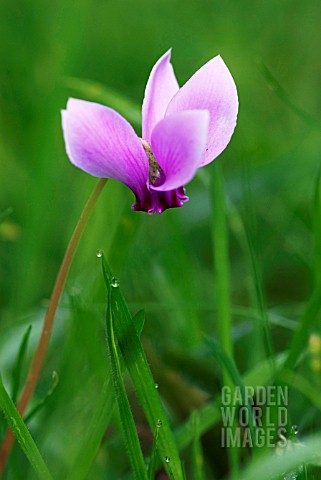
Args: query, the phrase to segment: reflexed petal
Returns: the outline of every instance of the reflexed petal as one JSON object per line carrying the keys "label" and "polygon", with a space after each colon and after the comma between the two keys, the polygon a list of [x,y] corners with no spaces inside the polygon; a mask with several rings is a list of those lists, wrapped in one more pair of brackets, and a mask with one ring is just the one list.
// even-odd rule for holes
{"label": "reflexed petal", "polygon": [[167,106],[172,98],[177,92],[179,88],[170,60],[171,54],[171,50],[170,50],[162,56],[153,67],[146,86],[142,109],[142,137],[150,143],[152,131],[157,123],[164,118]]}
{"label": "reflexed petal", "polygon": [[192,179],[200,163],[200,160],[205,148],[207,137],[209,121],[209,113],[205,110],[196,110],[192,111],[187,111],[172,115],[167,117],[157,124],[152,133],[151,146],[156,159],[165,174],[165,181],[159,185],[150,185],[151,189],[162,191],[172,190],[181,187]]}
{"label": "reflexed petal", "polygon": [[200,163],[200,167],[210,162],[215,158],[226,148],[235,129],[238,109],[238,100],[236,87],[233,79],[228,69],[219,55],[211,60],[198,70],[177,93],[170,102],[166,112],[166,116],[185,110],[198,109],[205,109],[209,111],[210,115],[210,120],[207,144]]}
{"label": "reflexed petal", "polygon": [[122,116],[112,109],[99,104],[75,99],[68,99],[67,109],[62,112],[63,129],[67,153],[71,162],[79,168],[96,177],[112,178],[118,180],[131,188],[137,196],[142,196],[142,191],[146,189],[146,183],[148,178],[149,166],[148,161],[140,140],[131,126]]}

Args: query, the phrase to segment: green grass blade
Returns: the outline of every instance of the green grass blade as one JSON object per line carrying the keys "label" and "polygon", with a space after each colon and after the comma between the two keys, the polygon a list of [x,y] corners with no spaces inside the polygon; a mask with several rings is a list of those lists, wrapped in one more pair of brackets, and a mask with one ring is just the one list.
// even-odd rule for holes
{"label": "green grass blade", "polygon": [[284,368],[289,369],[294,368],[297,361],[302,350],[307,346],[307,342],[310,329],[314,327],[313,326],[320,317],[321,305],[321,286],[317,285],[308,303],[305,311],[299,321],[298,327],[293,336],[290,347],[289,352],[284,364]]}
{"label": "green grass blade", "polygon": [[193,480],[204,480],[203,464],[204,464],[203,456],[202,447],[200,439],[201,435],[199,417],[199,413],[196,409],[192,414],[193,431],[192,454],[192,462]]}
{"label": "green grass blade", "polygon": [[[183,479],[183,473],[182,468],[174,438],[165,412],[160,400],[146,357],[132,321],[126,302],[119,288],[115,288],[113,295],[113,316],[115,320],[114,326],[117,340],[127,368],[129,372],[138,397],[151,429],[154,430],[156,424],[159,419],[162,421],[162,427],[159,433],[159,450],[162,460],[170,479],[177,480]],[[107,289],[113,288],[110,285],[113,277],[112,272],[104,256],[103,255],[102,261],[104,277],[106,282]]]}
{"label": "green grass blade", "polygon": [[206,337],[206,342],[211,350],[212,353],[217,359],[225,368],[229,375],[232,381],[234,386],[239,388],[242,398],[242,404],[248,409],[249,426],[251,433],[251,437],[255,438],[254,428],[255,426],[254,422],[250,403],[248,402],[248,398],[245,394],[245,387],[241,376],[232,358],[228,356],[220,344],[214,339]]}
{"label": "green grass blade", "polygon": [[13,402],[7,393],[3,385],[1,375],[0,378],[0,404],[1,408],[21,447],[33,468],[37,476],[41,480],[46,480],[53,479],[36,445],[30,433],[22,419]]}
{"label": "green grass blade", "polygon": [[109,423],[113,412],[114,404],[114,396],[110,395],[111,388],[111,382],[108,378],[103,384],[101,393],[98,400],[96,408],[90,423],[89,423],[87,431],[70,472],[66,480],[81,480],[85,479],[96,456],[100,445]]}
{"label": "green grass blade", "polygon": [[81,79],[72,77],[68,77],[64,79],[63,84],[68,88],[74,91],[78,94],[85,96],[87,99],[105,104],[105,105],[113,108],[123,115],[131,122],[137,126],[141,127],[141,112],[140,107],[120,93],[100,83],[85,79]]}
{"label": "green grass blade", "polygon": [[270,87],[283,102],[304,122],[308,125],[315,128],[321,128],[321,121],[310,114],[303,109],[294,102],[290,96],[278,81],[273,75],[266,65],[265,65],[261,59],[256,63],[258,63],[260,70],[267,80]]}
{"label": "green grass blade", "polygon": [[108,289],[108,303],[106,321],[107,343],[108,353],[111,365],[113,383],[118,407],[125,445],[130,459],[134,477],[138,480],[148,479],[144,460],[137,432],[122,377],[120,362],[117,350],[116,341],[114,333],[114,313],[116,310],[115,306],[117,301],[117,291],[120,286],[111,280],[111,288]]}
{"label": "green grass blade", "polygon": [[13,370],[13,377],[12,396],[12,400],[15,404],[17,401],[21,380],[21,376],[22,368],[25,358],[27,348],[30,335],[32,329],[32,325],[29,325],[26,331],[23,336],[19,349],[17,359],[15,366]]}
{"label": "green grass blade", "polygon": [[145,320],[145,310],[143,309],[141,309],[134,315],[133,320],[134,326],[138,336],[140,336],[144,326]]}
{"label": "green grass blade", "polygon": [[230,281],[229,264],[228,241],[228,234],[226,214],[226,209],[222,173],[217,163],[211,173],[211,192],[212,214],[212,243],[215,273],[215,281],[218,328],[218,336],[223,347],[229,355],[233,356],[232,327],[231,305],[230,298]]}
{"label": "green grass blade", "polygon": [[321,413],[321,400],[320,391],[316,387],[312,385],[310,381],[308,380],[302,375],[298,373],[291,370],[285,370],[285,369],[281,372],[280,377],[281,381],[283,381],[294,388],[310,401],[310,403],[316,407]]}
{"label": "green grass blade", "polygon": [[[274,370],[269,359],[265,359],[261,363],[257,365],[243,376],[242,381],[245,386],[263,386],[269,383],[274,376]],[[217,397],[214,402],[210,402],[198,411],[199,423],[199,434],[201,435],[205,433],[222,420],[219,406],[220,406],[221,399]],[[177,428],[175,432],[176,442],[180,451],[185,448],[193,441],[194,436],[193,419],[191,415],[188,420],[182,425]],[[275,357],[274,361],[277,366],[282,366],[285,356],[283,352]]]}
{"label": "green grass blade", "polygon": [[[207,404],[202,408],[198,411],[199,421],[199,435],[204,434],[219,422],[221,421],[221,415],[219,405],[219,398],[214,401]],[[186,422],[178,427],[175,431],[175,436],[176,442],[180,451],[182,450],[192,443],[194,438],[194,427],[193,418],[191,415]]]}
{"label": "green grass blade", "polygon": [[[225,198],[223,176],[219,165],[215,164],[211,172],[210,192],[211,202],[212,247],[215,275],[215,295],[217,311],[218,337],[224,349],[229,356],[233,357],[232,315],[231,313],[230,282],[229,247],[229,236],[227,222],[227,212]],[[228,450],[229,461],[233,479],[237,477],[239,469],[238,452],[236,448],[233,447]],[[233,388],[233,384],[225,368],[223,368],[222,376],[223,378],[223,384]]]}
{"label": "green grass blade", "polygon": [[[92,419],[88,427],[87,431],[68,477],[68,480],[82,480],[86,477],[95,458],[98,450],[111,418],[114,406],[114,397],[110,395],[111,384],[109,378],[103,384],[102,390],[98,400],[96,408]],[[144,310],[141,310],[134,316],[133,320],[137,334],[140,335],[144,325],[145,318],[145,314]],[[125,371],[125,366],[122,358],[120,358],[121,362],[122,376]]]}
{"label": "green grass blade", "polygon": [[314,263],[313,261],[315,285],[320,286],[321,284],[321,166],[320,166],[316,181],[315,190],[314,202],[313,217],[313,223],[314,245]]}
{"label": "green grass blade", "polygon": [[46,404],[55,391],[59,383],[59,377],[56,371],[52,371],[52,377],[53,381],[52,385],[47,392],[45,396],[24,418],[25,422],[29,422]]}
{"label": "green grass blade", "polygon": [[162,424],[161,420],[158,420],[155,430],[154,434],[154,438],[152,448],[149,466],[148,471],[148,480],[154,480],[157,465],[158,455],[158,445],[159,431],[162,425]]}
{"label": "green grass blade", "polygon": [[281,478],[285,478],[285,473],[294,470],[304,463],[310,464],[308,463],[314,464],[321,461],[321,435],[319,434],[304,438],[301,445],[297,447],[285,448],[283,455],[277,456],[273,450],[267,456],[252,464],[241,473],[239,480],[269,480],[280,477],[277,476],[281,474]]}
{"label": "green grass blade", "polygon": [[[255,200],[253,196],[249,174],[249,165],[244,161],[243,172],[243,180],[244,190],[247,225],[246,226],[239,215],[239,223],[241,226],[241,230],[245,238],[245,249],[247,257],[247,262],[249,266],[252,280],[252,289],[251,293],[253,305],[258,311],[260,315],[260,321],[254,323],[253,342],[252,353],[250,353],[252,362],[257,364],[267,353],[272,359],[274,354],[271,333],[269,325],[266,302],[265,298],[263,276],[259,259],[262,256],[260,251],[261,247],[257,234],[258,230],[257,218],[255,204]],[[237,210],[234,206],[234,216],[238,214]]]}

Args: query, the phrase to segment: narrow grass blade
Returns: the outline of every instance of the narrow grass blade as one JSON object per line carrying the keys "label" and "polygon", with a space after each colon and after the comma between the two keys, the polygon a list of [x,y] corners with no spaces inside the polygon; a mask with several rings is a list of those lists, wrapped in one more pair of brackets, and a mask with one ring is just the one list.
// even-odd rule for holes
{"label": "narrow grass blade", "polygon": [[[104,382],[93,417],[89,425],[84,439],[75,460],[74,464],[68,477],[68,480],[81,480],[85,479],[96,456],[98,450],[111,418],[114,406],[114,397],[110,395],[111,383],[109,378]],[[144,325],[145,318],[145,314],[144,310],[140,310],[134,317],[133,320],[137,334],[140,335]],[[122,375],[125,373],[125,364],[120,356]]]}
{"label": "narrow grass blade", "polygon": [[321,285],[321,164],[319,170],[316,181],[315,190],[314,202],[313,217],[313,223],[314,245],[314,260],[313,264],[314,270],[314,277],[316,285],[319,286]]}
{"label": "narrow grass blade", "polygon": [[[136,332],[139,337],[140,337],[142,331],[144,326],[145,320],[145,311],[144,309],[140,309],[133,317],[133,321]],[[124,367],[123,367],[124,369],[126,368]]]}
{"label": "narrow grass blade", "polygon": [[[159,452],[170,479],[177,480],[183,479],[183,472],[173,434],[172,434],[166,414],[162,405],[143,349],[136,331],[125,300],[119,288],[114,288],[113,291],[112,313],[115,320],[114,327],[119,346],[127,368],[129,372],[137,394],[151,429],[154,430],[156,424],[159,419],[162,421],[162,427],[159,433]],[[103,271],[106,284],[108,290],[112,288],[111,285],[113,278],[112,272],[104,256],[102,258]]]}
{"label": "narrow grass blade", "polygon": [[263,74],[267,80],[270,87],[283,102],[304,122],[308,125],[315,128],[321,128],[321,121],[310,114],[303,109],[294,102],[290,96],[273,75],[266,65],[260,60],[257,62]]}
{"label": "narrow grass blade", "polygon": [[[249,175],[249,168],[248,164],[245,160],[243,163],[243,175],[244,195],[246,203],[246,214],[247,224],[246,226],[239,215],[239,222],[242,226],[242,233],[244,236],[244,244],[251,275],[252,283],[251,293],[253,305],[258,311],[260,315],[260,321],[254,324],[253,344],[250,355],[252,363],[256,363],[266,356],[266,354],[273,358],[273,347],[271,334],[269,326],[264,288],[263,277],[259,260],[261,256],[260,247],[260,243],[258,233],[259,232],[255,205],[255,200],[253,197]],[[234,215],[238,214],[237,210],[234,206]]]}
{"label": "narrow grass blade", "polygon": [[154,480],[157,465],[158,455],[158,448],[159,428],[160,430],[162,424],[161,420],[158,420],[155,430],[154,434],[154,438],[152,448],[149,466],[148,471],[148,480]]}
{"label": "narrow grass blade", "polygon": [[65,86],[90,100],[100,102],[115,109],[120,113],[126,117],[129,121],[138,126],[141,126],[141,116],[140,107],[120,93],[102,84],[85,79],[81,79],[72,77],[66,77],[63,81]]}
{"label": "narrow grass blade", "polygon": [[307,345],[308,335],[310,330],[316,322],[320,317],[321,305],[321,286],[317,285],[308,303],[305,311],[299,321],[298,327],[293,336],[288,354],[284,364],[284,368],[289,369],[293,369],[298,359],[301,352]]}
{"label": "narrow grass blade", "polygon": [[13,370],[13,377],[12,396],[12,400],[15,404],[17,401],[21,380],[21,376],[22,368],[25,358],[27,348],[30,335],[32,329],[32,325],[29,325],[26,331],[23,336],[19,349],[17,359],[15,366]]}
{"label": "narrow grass blade", "polygon": [[[244,386],[263,386],[269,383],[274,376],[274,371],[269,360],[265,359],[244,375],[242,379]],[[201,435],[205,433],[218,423],[221,421],[220,404],[221,400],[218,396],[214,401],[209,403],[202,408],[198,410],[199,424],[199,434]],[[191,415],[187,421],[176,429],[175,434],[176,442],[180,451],[192,443],[194,437],[193,418]],[[284,362],[285,354],[283,353],[276,356],[274,361],[277,366],[281,366]]]}
{"label": "narrow grass blade", "polygon": [[211,350],[213,354],[217,359],[225,368],[229,375],[232,381],[234,386],[239,388],[242,398],[242,404],[247,407],[248,412],[249,426],[251,433],[252,438],[255,438],[255,434],[254,431],[255,425],[250,404],[248,401],[248,397],[245,394],[245,387],[241,376],[232,358],[227,355],[227,354],[218,342],[214,339],[206,337],[206,342]]}
{"label": "narrow grass blade", "polygon": [[30,433],[22,419],[13,402],[7,393],[3,385],[1,375],[0,377],[0,404],[1,408],[21,447],[33,468],[37,476],[40,480],[46,480],[53,479]]}
{"label": "narrow grass blade", "polygon": [[226,214],[226,206],[225,202],[223,180],[221,171],[218,165],[215,165],[215,169],[212,170],[210,194],[211,192],[212,214],[212,243],[215,272],[215,281],[218,329],[218,336],[223,347],[229,355],[233,356],[232,323],[230,293],[229,253],[228,252],[228,232]]}
{"label": "narrow grass blade", "polygon": [[137,432],[123,381],[120,363],[116,345],[116,340],[114,334],[114,315],[117,296],[118,285],[115,281],[111,280],[111,288],[108,289],[108,303],[106,321],[107,345],[109,357],[111,365],[112,376],[116,399],[119,411],[124,441],[130,460],[133,472],[134,478],[138,480],[147,480],[147,474],[144,460]]}
{"label": "narrow grass blade", "polygon": [[238,479],[241,480],[270,480],[276,478],[281,474],[281,478],[285,478],[285,474],[290,471],[294,470],[304,464],[320,464],[321,458],[321,435],[319,434],[302,439],[302,443],[299,447],[285,448],[283,455],[277,456],[274,450],[270,451],[268,455],[264,458],[260,458],[258,462],[255,462],[245,469]]}
{"label": "narrow grass blade", "polygon": [[202,447],[200,439],[201,435],[200,428],[199,416],[199,412],[195,410],[192,414],[192,420],[194,433],[193,437],[192,448],[192,462],[193,480],[204,480],[203,464],[204,464],[203,456]]}
{"label": "narrow grass blade", "polygon": [[[232,315],[231,313],[230,282],[229,247],[229,238],[227,222],[227,214],[224,190],[223,176],[219,165],[215,164],[215,168],[211,172],[210,192],[211,200],[212,247],[215,275],[215,295],[217,311],[218,337],[224,349],[229,356],[233,357]],[[238,451],[234,446],[228,450],[228,454],[231,472],[234,479],[238,476],[239,467]],[[223,377],[223,384],[230,386],[233,390],[233,384],[230,379],[228,373],[224,366],[222,375]]]}
{"label": "narrow grass blade", "polygon": [[315,406],[321,413],[321,398],[319,389],[314,386],[302,375],[291,370],[283,370],[280,375],[280,379],[297,390],[305,397],[309,400],[311,404]]}
{"label": "narrow grass blade", "polygon": [[24,419],[26,423],[30,421],[46,404],[50,397],[52,396],[56,389],[59,383],[59,377],[56,371],[52,371],[52,377],[53,381],[52,385],[47,392],[44,398],[24,417]]}

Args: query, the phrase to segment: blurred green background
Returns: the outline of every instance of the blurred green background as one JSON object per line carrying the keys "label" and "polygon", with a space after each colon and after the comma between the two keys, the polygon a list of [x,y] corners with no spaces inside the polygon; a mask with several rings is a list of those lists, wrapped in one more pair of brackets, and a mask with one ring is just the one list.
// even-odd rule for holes
{"label": "blurred green background", "polygon": [[[321,3],[317,0],[224,1],[196,0],[77,1],[2,0],[0,6],[0,216],[0,248],[1,368],[8,375],[23,332],[29,323],[34,324],[33,334],[35,338],[62,258],[77,219],[96,180],[71,165],[64,151],[60,115],[69,95],[96,101],[101,93],[94,90],[80,92],[70,78],[88,79],[104,85],[140,106],[149,72],[156,61],[168,48],[173,47],[172,60],[179,83],[183,84],[198,68],[215,55],[221,54],[232,73],[239,92],[240,108],[237,128],[228,149],[186,187],[190,200],[182,209],[169,210],[159,217],[131,212],[132,193],[115,181],[109,182],[94,212],[77,253],[62,302],[40,394],[47,389],[51,370],[58,370],[61,378],[60,392],[46,417],[46,432],[35,424],[35,433],[46,446],[51,465],[59,457],[61,472],[67,470],[76,447],[62,447],[52,432],[55,427],[69,443],[74,431],[81,436],[81,430],[88,420],[100,380],[104,375],[104,348],[101,340],[105,295],[95,250],[102,247],[110,260],[132,309],[146,308],[145,342],[158,352],[158,360],[164,368],[175,368],[182,376],[188,363],[179,364],[181,351],[187,347],[198,351],[201,330],[215,334],[215,284],[213,276],[209,192],[208,185],[209,173],[219,161],[224,171],[228,201],[230,206],[230,256],[236,342],[238,338],[246,342],[253,329],[252,276],[242,244],[239,222],[241,217],[254,245],[269,313],[277,318],[296,319],[312,289],[314,273],[313,217],[312,210],[320,162],[321,44]],[[184,418],[194,405],[169,395],[168,401],[172,406],[177,419]],[[198,383],[211,392],[215,390],[214,366],[207,364]],[[276,349],[285,348],[291,335],[287,330],[275,326],[274,337]],[[236,344],[239,368],[248,368],[253,361],[242,343]],[[195,402],[204,402],[198,390]],[[82,384],[73,376],[81,373]],[[62,409],[68,401],[72,410]],[[233,215],[234,206],[240,216]]]}

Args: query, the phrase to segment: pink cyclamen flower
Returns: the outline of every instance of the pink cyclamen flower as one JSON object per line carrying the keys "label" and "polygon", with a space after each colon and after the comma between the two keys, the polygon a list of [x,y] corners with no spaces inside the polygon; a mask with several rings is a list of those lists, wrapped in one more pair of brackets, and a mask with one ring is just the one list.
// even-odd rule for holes
{"label": "pink cyclamen flower", "polygon": [[192,179],[198,169],[214,160],[227,146],[235,128],[238,109],[238,100],[236,86],[230,73],[220,56],[216,56],[197,71],[182,88],[179,88],[170,60],[171,50],[160,58],[151,71],[146,87],[142,108],[142,140],[138,137],[131,125],[119,114],[114,110],[96,103],[69,98],[66,110],[62,111],[63,128],[67,154],[71,162],[79,168],[96,177],[113,178],[127,185],[137,197],[131,209],[145,211],[151,214],[155,212],[160,213],[169,208],[182,206],[188,199],[185,195],[184,185]]}

